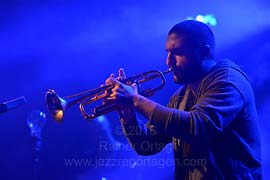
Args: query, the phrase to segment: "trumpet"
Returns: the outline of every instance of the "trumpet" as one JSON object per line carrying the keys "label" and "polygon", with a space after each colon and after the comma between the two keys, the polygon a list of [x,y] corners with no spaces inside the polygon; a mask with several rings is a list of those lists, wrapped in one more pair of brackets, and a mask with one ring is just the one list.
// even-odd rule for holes
{"label": "trumpet", "polygon": [[[63,98],[58,95],[55,90],[51,89],[46,90],[45,99],[49,111],[52,116],[56,121],[61,122],[64,116],[64,111],[75,104],[79,104],[79,106],[81,113],[85,119],[90,120],[115,110],[117,109],[117,105],[115,104],[102,103],[102,105],[97,106],[89,111],[91,112],[89,113],[86,112],[85,107],[88,104],[90,104],[99,100],[103,100],[107,96],[107,92],[111,90],[115,85],[105,85],[100,87],[92,89],[72,95]],[[152,70],[144,72],[128,78],[121,80],[121,82],[127,85],[130,85],[134,83],[138,84],[138,90],[139,94],[148,97],[153,95],[157,91],[163,88],[165,84],[166,80],[164,75],[169,73],[173,71],[172,67],[165,71]],[[160,79],[160,83],[158,86],[149,88],[143,89],[141,85],[146,82],[150,81],[156,79]]]}

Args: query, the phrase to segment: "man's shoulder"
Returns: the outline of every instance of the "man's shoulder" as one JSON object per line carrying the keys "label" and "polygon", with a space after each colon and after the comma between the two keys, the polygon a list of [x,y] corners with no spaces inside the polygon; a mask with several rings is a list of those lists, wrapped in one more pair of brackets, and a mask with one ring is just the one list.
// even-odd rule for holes
{"label": "man's shoulder", "polygon": [[230,60],[226,59],[219,61],[216,65],[211,71],[203,80],[200,86],[201,93],[202,93],[210,89],[220,88],[224,89],[228,87],[234,87],[246,100],[249,96],[253,96],[253,91],[248,78],[246,74],[244,72],[237,64]]}
{"label": "man's shoulder", "polygon": [[217,63],[212,69],[209,73],[204,79],[203,81],[205,82],[208,81],[212,82],[219,81],[233,81],[240,78],[240,79],[244,78],[244,79],[248,80],[248,78],[246,74],[244,72],[239,65],[238,65],[233,61],[229,59],[224,59],[217,61]]}

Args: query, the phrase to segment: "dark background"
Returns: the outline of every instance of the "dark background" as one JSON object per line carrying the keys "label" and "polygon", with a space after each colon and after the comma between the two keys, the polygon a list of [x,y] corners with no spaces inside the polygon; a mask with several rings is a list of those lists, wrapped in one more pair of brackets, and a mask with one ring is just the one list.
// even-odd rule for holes
{"label": "dark background", "polygon": [[[39,179],[75,179],[82,180],[86,179],[113,180],[123,179],[140,180],[149,178],[158,180],[173,179],[173,165],[168,162],[173,159],[173,153],[169,146],[162,152],[150,157],[137,156],[128,145],[126,139],[122,134],[116,113],[112,113],[90,122],[84,121],[76,105],[66,112],[64,122],[56,123],[47,112],[44,95],[47,89],[54,88],[61,96],[65,96],[99,86],[112,73],[116,73],[120,67],[124,68],[128,76],[152,69],[166,70],[165,61],[166,56],[165,43],[168,30],[175,24],[189,17],[195,17],[199,14],[214,14],[218,24],[212,28],[216,36],[217,46],[217,58],[230,58],[240,65],[248,75],[255,92],[261,136],[263,167],[263,174],[265,179],[270,178],[269,111],[269,91],[270,83],[269,79],[270,25],[270,9],[269,1],[263,0],[227,1],[223,3],[206,0],[202,1],[115,1],[101,0],[97,2],[88,0],[52,1],[48,0],[32,1],[28,0],[22,1],[0,1],[0,66],[1,78],[0,101],[4,102],[23,95],[27,100],[27,104],[21,107],[7,112],[0,115],[0,179],[34,179],[33,142],[27,122],[27,115],[34,110],[40,110],[47,114],[47,121],[42,130],[42,146],[39,152],[39,161],[37,171]],[[170,76],[167,76],[168,82],[163,90],[151,98],[165,105],[169,97],[177,87],[172,81]],[[162,160],[169,160],[165,164]],[[96,159],[101,160],[98,164]]]}

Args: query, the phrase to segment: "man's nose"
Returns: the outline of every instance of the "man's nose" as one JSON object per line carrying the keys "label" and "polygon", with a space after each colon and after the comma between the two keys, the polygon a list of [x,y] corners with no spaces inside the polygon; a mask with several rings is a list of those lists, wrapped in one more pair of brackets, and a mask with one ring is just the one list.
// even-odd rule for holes
{"label": "man's nose", "polygon": [[174,66],[172,65],[175,64],[175,57],[169,52],[168,52],[166,61],[166,65],[170,66]]}

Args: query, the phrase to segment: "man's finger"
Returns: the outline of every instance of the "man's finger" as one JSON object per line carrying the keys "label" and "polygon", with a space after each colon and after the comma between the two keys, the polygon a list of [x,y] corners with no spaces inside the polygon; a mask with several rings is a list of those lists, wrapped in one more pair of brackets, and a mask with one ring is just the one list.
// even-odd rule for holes
{"label": "man's finger", "polygon": [[114,83],[113,78],[114,80],[115,75],[113,74],[111,74],[108,79],[106,79],[105,83],[106,85],[110,85]]}
{"label": "man's finger", "polygon": [[126,78],[126,76],[123,68],[120,68],[118,74],[121,80]]}

